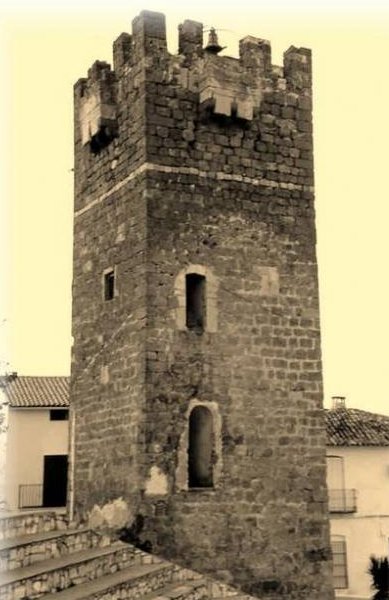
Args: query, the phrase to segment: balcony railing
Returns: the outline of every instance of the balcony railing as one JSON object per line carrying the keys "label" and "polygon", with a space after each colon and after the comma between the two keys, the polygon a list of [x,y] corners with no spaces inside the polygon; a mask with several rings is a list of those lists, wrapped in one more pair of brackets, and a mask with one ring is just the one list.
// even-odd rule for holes
{"label": "balcony railing", "polygon": [[43,484],[20,484],[19,487],[19,502],[18,504],[19,508],[24,508],[43,507]]}
{"label": "balcony railing", "polygon": [[356,489],[329,489],[329,513],[352,513],[356,512],[357,508],[356,503]]}

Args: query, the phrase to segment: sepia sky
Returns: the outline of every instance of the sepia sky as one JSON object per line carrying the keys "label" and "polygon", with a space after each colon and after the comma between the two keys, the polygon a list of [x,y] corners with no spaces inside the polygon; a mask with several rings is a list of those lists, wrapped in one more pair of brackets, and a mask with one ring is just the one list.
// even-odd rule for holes
{"label": "sepia sky", "polygon": [[175,1],[68,0],[67,5],[23,0],[6,1],[1,10],[1,62],[2,70],[0,159],[1,163],[1,303],[0,307],[1,371],[12,370],[24,375],[67,375],[70,370],[70,343],[73,181],[72,118],[72,87],[96,59],[112,61],[112,43],[122,31],[131,32],[131,21],[143,8],[166,13],[169,51],[177,51],[177,25],[187,18],[203,22],[205,30],[214,25],[227,55],[237,56],[238,40],[248,34],[272,41],[273,64],[282,64],[282,53],[291,45],[312,48],[314,76],[314,131],[316,198],[325,405],[329,407],[331,395],[346,395],[348,406],[389,414],[389,198],[388,187],[389,161],[389,10],[376,0],[366,4],[365,0],[329,0],[324,4],[287,0],[273,0],[228,2],[200,0],[193,4]]}

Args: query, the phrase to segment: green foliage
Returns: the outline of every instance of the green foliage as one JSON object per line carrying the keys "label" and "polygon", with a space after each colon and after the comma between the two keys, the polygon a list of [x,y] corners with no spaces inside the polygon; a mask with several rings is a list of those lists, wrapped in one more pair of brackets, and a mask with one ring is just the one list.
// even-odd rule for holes
{"label": "green foliage", "polygon": [[376,558],[375,556],[371,556],[368,571],[372,579],[371,587],[378,591],[374,595],[372,600],[385,600],[389,599],[389,562],[387,557],[381,558]]}

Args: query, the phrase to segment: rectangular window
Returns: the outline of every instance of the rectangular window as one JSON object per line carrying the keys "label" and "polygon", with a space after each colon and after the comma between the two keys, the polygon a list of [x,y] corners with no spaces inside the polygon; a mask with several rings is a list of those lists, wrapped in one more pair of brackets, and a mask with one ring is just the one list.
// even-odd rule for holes
{"label": "rectangular window", "polygon": [[340,456],[332,455],[327,455],[327,484],[329,489],[341,490],[345,488],[344,462],[344,458]]}
{"label": "rectangular window", "polygon": [[113,269],[110,270],[104,273],[104,300],[107,301],[111,300],[114,298],[115,290],[115,274]]}
{"label": "rectangular window", "polygon": [[188,329],[192,329],[201,332],[204,330],[205,322],[205,289],[206,281],[204,276],[194,273],[186,274],[186,325]]}
{"label": "rectangular window", "polygon": [[327,455],[327,481],[329,501],[329,509],[330,513],[349,513],[356,512],[357,508],[356,499],[356,490],[352,489],[346,489],[345,484],[344,457],[332,455]]}
{"label": "rectangular window", "polygon": [[61,421],[68,420],[69,416],[69,410],[67,409],[53,409],[51,410],[50,411],[50,420],[53,421]]}
{"label": "rectangular window", "polygon": [[333,584],[335,589],[343,589],[348,587],[347,566],[347,558],[346,543],[345,539],[338,538],[331,540],[331,546],[333,558]]}

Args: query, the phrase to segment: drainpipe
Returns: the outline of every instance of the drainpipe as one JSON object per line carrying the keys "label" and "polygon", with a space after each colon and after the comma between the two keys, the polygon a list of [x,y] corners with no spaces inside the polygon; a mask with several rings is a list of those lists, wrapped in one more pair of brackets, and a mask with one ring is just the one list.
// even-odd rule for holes
{"label": "drainpipe", "polygon": [[70,407],[70,414],[69,443],[69,459],[68,482],[68,518],[70,524],[73,521],[74,515],[74,465],[75,443],[75,411]]}

